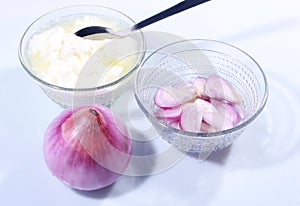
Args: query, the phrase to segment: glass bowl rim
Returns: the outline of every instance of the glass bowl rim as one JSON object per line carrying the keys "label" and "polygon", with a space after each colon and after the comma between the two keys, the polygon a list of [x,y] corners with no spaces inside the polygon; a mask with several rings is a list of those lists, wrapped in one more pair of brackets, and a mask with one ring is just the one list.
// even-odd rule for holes
{"label": "glass bowl rim", "polygon": [[253,114],[245,121],[239,124],[232,128],[225,130],[214,132],[203,133],[201,132],[190,132],[174,128],[158,120],[152,113],[147,111],[147,110],[143,105],[136,91],[138,90],[138,79],[140,75],[140,69],[135,77],[134,84],[134,95],[137,103],[146,116],[152,120],[154,120],[164,129],[168,129],[170,132],[186,136],[186,138],[205,138],[203,139],[212,138],[219,138],[219,136],[229,134],[240,130],[244,128],[256,119],[260,113],[261,113],[265,106],[269,95],[269,87],[267,79],[265,74],[263,70],[256,60],[244,51],[237,47],[227,43],[221,41],[210,39],[199,39],[195,38],[193,39],[187,39],[174,42],[168,44],[164,46],[159,48],[150,54],[143,62],[140,66],[141,69],[147,62],[153,56],[164,49],[173,45],[178,44],[184,42],[193,42],[198,41],[210,43],[214,43],[225,46],[229,48],[237,51],[251,60],[257,67],[259,71],[263,78],[263,82],[265,87],[263,96],[262,100],[259,105],[257,111]]}
{"label": "glass bowl rim", "polygon": [[141,48],[141,54],[136,62],[135,66],[128,72],[124,75],[118,79],[110,83],[94,87],[88,88],[72,88],[55,85],[43,80],[36,75],[28,68],[27,67],[24,59],[22,46],[24,42],[24,39],[26,35],[32,27],[34,25],[42,19],[47,16],[53,13],[67,9],[76,8],[92,7],[102,9],[110,10],[119,14],[123,16],[133,23],[134,24],[136,23],[133,19],[124,13],[116,9],[114,9],[110,7],[90,4],[81,4],[83,5],[78,4],[80,5],[67,6],[58,8],[47,12],[42,15],[34,20],[27,28],[23,34],[20,41],[18,51],[18,57],[21,64],[27,73],[35,80],[44,86],[50,87],[51,88],[57,90],[68,92],[85,92],[96,91],[102,89],[108,88],[118,84],[119,83],[123,80],[127,78],[139,68],[145,56],[146,50],[146,43],[144,35],[141,29],[134,32],[139,32],[139,34],[141,38]]}

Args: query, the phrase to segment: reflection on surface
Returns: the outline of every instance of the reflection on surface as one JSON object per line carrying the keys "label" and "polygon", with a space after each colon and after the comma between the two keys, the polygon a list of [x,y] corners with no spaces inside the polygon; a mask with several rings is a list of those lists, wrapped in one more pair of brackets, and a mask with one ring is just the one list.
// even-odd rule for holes
{"label": "reflection on surface", "polygon": [[268,75],[270,95],[266,107],[259,117],[247,128],[242,136],[232,145],[232,153],[227,164],[238,167],[264,167],[284,161],[299,152],[300,144],[300,115],[300,95],[296,87],[292,85],[281,77],[276,76],[275,74],[269,73]]}
{"label": "reflection on surface", "polygon": [[[158,174],[167,170],[171,168],[179,162],[186,154],[173,146],[169,144],[159,136],[159,133],[152,127],[147,127],[150,123],[145,115],[139,108],[137,104],[134,100],[133,93],[133,89],[132,87],[127,90],[124,93],[120,98],[116,99],[115,103],[112,106],[112,110],[122,117],[127,124],[131,133],[134,147],[133,152],[129,165],[124,174],[130,176],[146,176],[151,175]],[[134,123],[139,122],[139,125]]]}
{"label": "reflection on surface", "polygon": [[146,181],[147,177],[134,177],[122,176],[114,183],[113,184],[99,190],[91,191],[83,191],[72,189],[74,192],[82,196],[84,196],[88,198],[97,199],[114,198],[127,194],[135,190],[139,189],[140,186]]}
{"label": "reflection on surface", "polygon": [[3,180],[4,180],[5,176],[4,172],[0,171],[0,185]]}

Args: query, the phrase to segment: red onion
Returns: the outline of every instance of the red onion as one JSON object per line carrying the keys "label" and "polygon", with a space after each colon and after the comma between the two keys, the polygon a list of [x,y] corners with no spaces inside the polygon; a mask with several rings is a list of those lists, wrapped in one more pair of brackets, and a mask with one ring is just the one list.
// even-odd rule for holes
{"label": "red onion", "polygon": [[222,114],[218,112],[210,112],[208,113],[204,113],[203,116],[203,120],[210,125],[220,131],[229,129],[234,127],[233,123]]}
{"label": "red onion", "polygon": [[48,127],[45,134],[44,145],[44,157],[48,167],[57,178],[73,188],[81,190],[96,190],[107,186],[115,182],[120,175],[124,172],[128,165],[132,151],[132,145],[129,131],[124,122],[109,109],[105,107],[96,105],[90,106],[82,106],[74,109],[70,108],[61,113]]}
{"label": "red onion", "polygon": [[242,97],[241,96],[230,83],[218,75],[214,74],[207,77],[209,78],[197,77],[193,82],[189,82],[186,84],[180,83],[170,86],[163,87],[159,89],[154,99],[155,104],[159,107],[154,113],[157,118],[164,121],[167,124],[175,128],[191,132],[215,132],[229,129],[237,125],[239,121],[245,118],[243,109],[241,105],[242,101]]}
{"label": "red onion", "polygon": [[193,132],[201,132],[201,127],[203,116],[206,113],[212,113],[217,111],[214,106],[210,103],[206,101],[199,98],[192,103],[188,104],[188,106],[183,106],[183,110],[181,114],[180,123],[182,129],[186,131]]}
{"label": "red onion", "polygon": [[200,77],[196,78],[193,84],[193,86],[197,95],[199,96],[197,97],[203,98],[207,96],[205,93],[205,89],[206,83],[207,82],[206,78],[205,78]]}
{"label": "red onion", "polygon": [[211,99],[210,102],[214,105],[218,112],[227,118],[232,124],[234,126],[240,121],[240,117],[238,113],[237,112],[234,107],[226,102],[219,101],[217,100]]}
{"label": "red onion", "polygon": [[207,133],[210,132],[217,132],[217,129],[212,126],[209,124],[203,121],[202,120],[200,131],[203,132]]}
{"label": "red onion", "polygon": [[193,90],[186,88],[177,88],[178,84],[176,87],[169,86],[160,88],[157,93],[154,100],[156,104],[157,105],[162,108],[173,108],[181,105],[182,104],[191,100],[194,98],[194,94],[191,91]]}
{"label": "red onion", "polygon": [[167,119],[174,120],[179,119],[182,111],[182,108],[180,107],[174,107],[176,108],[164,109],[160,108],[154,112],[154,114],[157,118],[162,119]]}
{"label": "red onion", "polygon": [[220,76],[215,74],[211,75],[207,78],[205,89],[205,94],[206,94],[211,98],[216,99],[221,101],[225,101],[229,102],[233,104],[239,104],[242,102],[242,98],[241,96],[230,83]]}
{"label": "red onion", "polygon": [[180,125],[183,130],[190,132],[199,132],[200,130],[202,120],[203,112],[196,104],[190,104],[189,106],[184,109],[183,109],[180,120]]}

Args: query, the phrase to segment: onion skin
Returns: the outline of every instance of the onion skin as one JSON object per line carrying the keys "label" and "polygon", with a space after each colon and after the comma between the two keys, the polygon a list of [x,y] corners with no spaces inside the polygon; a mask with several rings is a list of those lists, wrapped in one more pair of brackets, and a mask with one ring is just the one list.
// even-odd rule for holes
{"label": "onion skin", "polygon": [[[114,183],[127,167],[129,163],[132,150],[132,145],[129,132],[124,122],[116,117],[115,116],[110,109],[99,105],[93,105],[91,106],[83,106],[76,108],[71,108],[64,111],[55,119],[52,122],[48,127],[45,134],[43,150],[44,154],[44,158],[47,166],[54,176],[69,186],[75,189],[88,191],[100,189]],[[76,113],[84,110],[88,111],[91,107],[101,115],[103,121],[106,121],[106,135],[110,137],[104,141],[110,144],[120,155],[120,159],[115,155],[111,157],[109,150],[106,152],[106,148],[98,147],[93,147],[92,150],[95,154],[91,154],[91,151],[87,151],[87,145],[82,145],[82,141],[78,135],[84,134],[84,130],[82,133],[74,131],[74,137],[63,136],[70,133],[62,131],[67,128],[70,121]],[[118,165],[117,171],[113,171],[104,164],[99,164],[99,156],[106,156],[104,160],[107,164],[114,165]],[[103,142],[103,135],[100,138],[99,134],[98,142]],[[92,145],[93,141],[88,144]],[[94,145],[98,145],[96,141]]]}

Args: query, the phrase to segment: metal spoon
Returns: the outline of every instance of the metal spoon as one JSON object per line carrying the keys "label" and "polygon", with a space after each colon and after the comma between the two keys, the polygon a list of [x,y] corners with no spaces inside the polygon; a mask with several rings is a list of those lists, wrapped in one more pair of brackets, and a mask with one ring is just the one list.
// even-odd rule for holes
{"label": "metal spoon", "polygon": [[80,37],[84,37],[97,34],[106,34],[106,38],[113,38],[126,36],[128,35],[135,30],[137,30],[145,27],[151,24],[183,11],[198,5],[206,2],[211,0],[185,0],[181,2],[159,13],[140,22],[136,24],[129,28],[121,30],[114,30],[110,28],[99,26],[94,26],[86,27],[74,33],[78,36]]}

